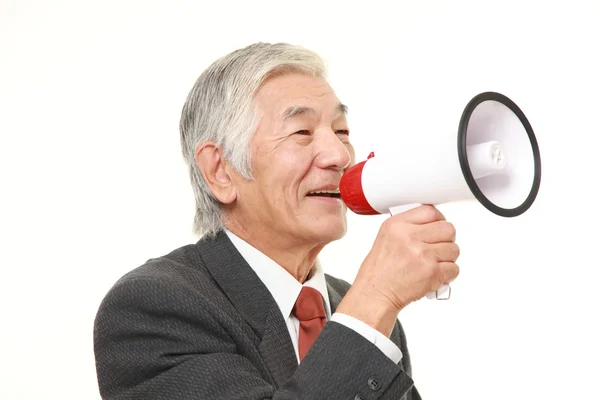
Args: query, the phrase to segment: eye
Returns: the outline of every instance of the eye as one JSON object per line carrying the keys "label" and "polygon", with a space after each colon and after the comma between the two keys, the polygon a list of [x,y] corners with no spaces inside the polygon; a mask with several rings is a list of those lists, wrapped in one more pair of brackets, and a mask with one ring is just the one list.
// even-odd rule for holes
{"label": "eye", "polygon": [[335,132],[336,134],[347,135],[348,137],[349,133],[349,130],[345,129],[343,130],[336,130]]}
{"label": "eye", "polygon": [[298,131],[297,131],[293,134],[305,135],[309,135],[311,134],[309,130],[300,130]]}

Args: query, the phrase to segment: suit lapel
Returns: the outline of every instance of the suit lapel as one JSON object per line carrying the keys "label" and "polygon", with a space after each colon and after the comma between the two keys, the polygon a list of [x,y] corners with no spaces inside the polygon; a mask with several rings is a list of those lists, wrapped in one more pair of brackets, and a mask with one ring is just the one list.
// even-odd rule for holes
{"label": "suit lapel", "polygon": [[298,366],[298,362],[287,326],[282,316],[280,308],[276,306],[271,308],[266,320],[264,333],[259,346],[259,350],[270,370],[276,385],[280,387],[292,376]]}
{"label": "suit lapel", "polygon": [[264,284],[231,242],[224,232],[220,232],[214,239],[204,239],[199,241],[196,246],[204,263],[220,287],[240,314],[249,324],[260,339],[259,350],[271,373],[276,386],[281,386],[294,372],[298,365],[294,350],[285,321],[277,304]]}

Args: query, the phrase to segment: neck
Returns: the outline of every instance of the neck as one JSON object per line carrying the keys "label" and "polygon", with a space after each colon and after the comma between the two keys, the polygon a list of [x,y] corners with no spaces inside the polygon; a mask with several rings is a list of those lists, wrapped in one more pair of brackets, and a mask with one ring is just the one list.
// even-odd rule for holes
{"label": "neck", "polygon": [[268,230],[252,230],[246,229],[235,221],[229,220],[225,225],[228,230],[270,258],[283,268],[301,283],[304,283],[310,275],[318,255],[323,248],[325,244],[315,245],[310,245],[291,241],[269,234]]}

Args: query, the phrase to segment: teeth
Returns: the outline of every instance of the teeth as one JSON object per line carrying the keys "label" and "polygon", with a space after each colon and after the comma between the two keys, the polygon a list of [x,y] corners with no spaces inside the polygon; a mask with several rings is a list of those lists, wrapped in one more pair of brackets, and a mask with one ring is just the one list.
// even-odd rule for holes
{"label": "teeth", "polygon": [[315,191],[309,193],[312,194],[314,193],[317,194],[321,193],[326,194],[338,194],[340,193],[339,190],[324,190],[320,191]]}

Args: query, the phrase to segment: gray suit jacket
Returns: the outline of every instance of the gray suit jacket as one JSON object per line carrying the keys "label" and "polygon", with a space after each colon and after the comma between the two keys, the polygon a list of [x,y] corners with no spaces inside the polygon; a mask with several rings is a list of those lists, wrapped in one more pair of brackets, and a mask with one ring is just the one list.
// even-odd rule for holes
{"label": "gray suit jacket", "polygon": [[[100,393],[104,400],[165,399],[179,400],[222,399],[402,399],[421,399],[411,380],[410,359],[403,330],[398,321],[391,337],[403,352],[402,362],[396,365],[374,345],[347,327],[334,322],[328,322],[302,362],[298,364],[286,324],[276,303],[264,285],[232,244],[224,232],[215,237],[182,247],[164,256],[152,259],[123,276],[109,291],[101,303],[94,323],[94,348]],[[326,275],[332,312],[336,309],[350,284]]]}

